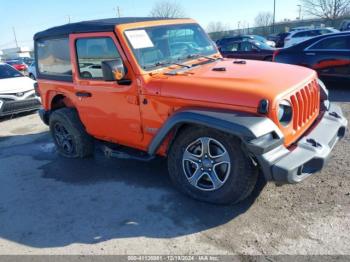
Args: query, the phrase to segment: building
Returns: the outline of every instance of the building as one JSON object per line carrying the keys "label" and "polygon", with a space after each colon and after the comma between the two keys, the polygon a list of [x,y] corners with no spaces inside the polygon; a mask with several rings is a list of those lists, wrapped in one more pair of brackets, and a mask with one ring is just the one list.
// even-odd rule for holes
{"label": "building", "polygon": [[4,60],[20,58],[31,57],[31,54],[32,50],[28,47],[16,47],[18,48],[14,48],[4,49],[2,51],[2,59]]}
{"label": "building", "polygon": [[0,49],[0,63],[3,59],[2,60],[3,53]]}

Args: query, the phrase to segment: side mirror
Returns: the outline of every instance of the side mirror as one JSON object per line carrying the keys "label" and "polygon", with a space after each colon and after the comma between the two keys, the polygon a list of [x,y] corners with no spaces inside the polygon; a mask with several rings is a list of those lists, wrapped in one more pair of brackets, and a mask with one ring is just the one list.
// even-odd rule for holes
{"label": "side mirror", "polygon": [[125,79],[125,77],[127,73],[127,69],[124,65],[122,60],[120,59],[115,59],[117,60],[103,61],[102,62],[102,67],[103,77],[105,81],[116,81],[121,85],[127,85],[131,84],[131,80]]}

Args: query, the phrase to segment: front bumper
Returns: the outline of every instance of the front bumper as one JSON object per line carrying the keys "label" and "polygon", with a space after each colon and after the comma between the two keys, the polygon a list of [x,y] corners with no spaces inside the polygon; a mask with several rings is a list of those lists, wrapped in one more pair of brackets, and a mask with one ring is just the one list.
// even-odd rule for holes
{"label": "front bumper", "polygon": [[339,106],[331,104],[328,111],[325,112],[321,119],[318,119],[311,130],[299,141],[294,149],[290,150],[283,145],[281,145],[274,149],[264,154],[257,157],[259,163],[262,167],[264,173],[268,180],[271,180],[283,184],[287,183],[292,184],[300,182],[312,175],[322,170],[326,164],[334,147],[339,140],[345,136],[348,121],[344,117],[341,109]]}
{"label": "front bumper", "polygon": [[0,109],[0,116],[4,116],[14,114],[30,111],[36,110],[40,108],[41,104],[40,99],[36,98],[32,98],[30,99],[15,101],[2,101]]}

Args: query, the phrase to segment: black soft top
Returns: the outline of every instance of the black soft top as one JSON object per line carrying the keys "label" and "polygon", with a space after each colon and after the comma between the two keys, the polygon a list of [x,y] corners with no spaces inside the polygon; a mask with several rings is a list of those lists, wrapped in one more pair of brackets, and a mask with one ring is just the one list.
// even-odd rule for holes
{"label": "black soft top", "polygon": [[97,20],[86,21],[68,24],[56,27],[54,27],[38,33],[34,35],[34,40],[35,40],[60,36],[66,36],[70,34],[77,33],[82,33],[105,32],[113,32],[116,25],[141,22],[149,21],[166,20],[171,19],[169,18],[142,17],[124,17],[122,18],[116,18]]}

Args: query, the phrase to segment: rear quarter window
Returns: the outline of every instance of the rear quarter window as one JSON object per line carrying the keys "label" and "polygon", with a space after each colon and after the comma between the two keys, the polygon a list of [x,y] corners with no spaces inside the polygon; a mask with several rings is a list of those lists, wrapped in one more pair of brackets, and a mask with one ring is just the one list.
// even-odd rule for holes
{"label": "rear quarter window", "polygon": [[38,66],[37,67],[40,75],[46,76],[63,77],[72,77],[72,67],[70,58],[69,43],[69,38],[62,38],[60,39],[55,39],[39,40],[36,42],[37,62]]}

